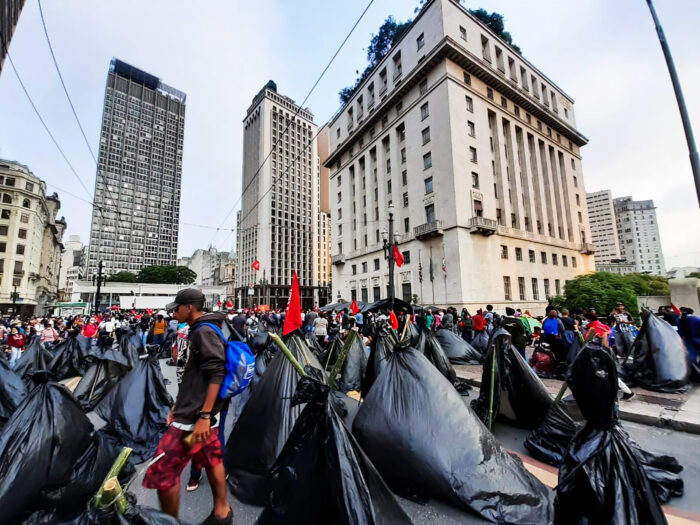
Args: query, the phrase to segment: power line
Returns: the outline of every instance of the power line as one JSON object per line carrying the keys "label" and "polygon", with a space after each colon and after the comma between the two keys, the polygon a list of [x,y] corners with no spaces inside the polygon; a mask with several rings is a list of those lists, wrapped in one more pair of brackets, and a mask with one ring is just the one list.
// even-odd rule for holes
{"label": "power line", "polygon": [[[298,108],[284,130],[278,137],[270,150],[248,183],[243,189],[240,196],[226,215],[219,228],[222,226],[241,201],[247,190],[256,179],[260,171],[271,155],[276,149],[279,142],[288,131],[292,120],[297,117],[302,108],[342,49],[375,0],[370,0],[367,5],[341,43],[303,100],[298,106]],[[261,199],[258,199],[254,206],[246,215],[246,218],[254,208],[260,203]],[[310,145],[318,135],[318,131],[309,143]],[[211,244],[218,233],[218,228],[217,231],[209,244]],[[263,196],[270,192],[268,190]]]}

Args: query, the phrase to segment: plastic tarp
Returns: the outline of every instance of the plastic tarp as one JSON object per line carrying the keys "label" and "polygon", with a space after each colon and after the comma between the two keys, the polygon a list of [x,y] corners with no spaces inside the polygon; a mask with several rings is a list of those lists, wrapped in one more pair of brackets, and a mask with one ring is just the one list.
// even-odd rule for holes
{"label": "plastic tarp", "polygon": [[319,343],[317,337],[313,333],[309,332],[305,332],[304,337],[307,344],[310,349],[316,356],[321,363],[325,356],[325,351]]}
{"label": "plastic tarp", "polygon": [[474,330],[474,335],[471,344],[475,349],[483,354],[487,352],[489,344],[489,336],[488,331],[484,330],[478,332]]}
{"label": "plastic tarp", "polygon": [[446,355],[451,363],[464,365],[479,364],[483,362],[484,358],[483,354],[477,350],[458,335],[450,330],[441,329],[436,331],[435,336],[441,345]]}
{"label": "plastic tarp", "polygon": [[362,398],[365,398],[376,379],[379,375],[386,367],[386,361],[388,357],[393,350],[394,346],[394,341],[389,335],[389,328],[385,326],[379,329],[372,341],[370,354],[368,360],[365,375],[362,382],[361,389]]}
{"label": "plastic tarp", "polygon": [[323,364],[326,369],[330,369],[334,365],[338,358],[342,350],[344,345],[342,340],[339,335],[332,338],[328,341],[326,350],[325,357]]}
{"label": "plastic tarp", "polygon": [[3,523],[11,522],[39,509],[76,508],[85,504],[94,494],[102,482],[118,453],[117,449],[111,447],[95,434],[93,426],[71,394],[65,387],[56,383],[40,383],[35,386],[18,407],[7,423],[0,437],[0,506]]}
{"label": "plastic tarp", "polygon": [[25,351],[15,364],[14,373],[18,375],[27,384],[32,385],[30,374],[37,371],[44,371],[48,369],[48,364],[53,359],[53,355],[38,342],[38,338],[35,337],[32,342],[28,344]]}
{"label": "plastic tarp", "polygon": [[520,459],[507,453],[450,384],[421,353],[413,349],[396,349],[387,357],[385,368],[377,377],[355,419],[352,433],[392,489],[398,493],[421,498],[434,497],[471,511],[490,521],[496,522],[541,524],[551,522],[552,512],[548,489],[525,469]]}
{"label": "plastic tarp", "polygon": [[407,321],[408,325],[406,328],[406,332],[405,339],[407,339],[410,346],[415,347],[416,344],[418,344],[420,333],[418,329],[414,323]]}
{"label": "plastic tarp", "polygon": [[93,349],[90,359],[90,363],[73,392],[73,396],[77,399],[84,411],[91,411],[104,397],[131,369],[131,365],[127,356],[119,348],[110,346],[97,346]]}
{"label": "plastic tarp", "polygon": [[423,352],[428,359],[450,383],[455,384],[457,378],[456,373],[436,336],[430,330],[422,329],[418,343],[415,348]]}
{"label": "plastic tarp", "polygon": [[[275,355],[262,376],[252,389],[250,396],[227,440],[224,455],[224,464],[229,477],[228,482],[230,490],[236,498],[246,503],[262,506],[266,503],[270,489],[270,470],[286,441],[304,405],[292,406],[291,401],[300,375],[280,350]],[[295,333],[286,339],[287,346],[303,367],[308,363],[314,368],[321,369],[320,364],[301,337]]]}
{"label": "plastic tarp", "polygon": [[362,381],[367,368],[368,356],[362,341],[362,337],[357,333],[350,348],[349,352],[343,364],[340,377],[336,384],[338,390],[342,392],[357,391],[361,390]]}
{"label": "plastic tarp", "polygon": [[520,316],[519,319],[521,323],[525,329],[527,335],[532,335],[534,331],[534,328],[539,327],[537,328],[542,328],[541,323],[536,319],[532,317],[524,316]]}
{"label": "plastic tarp", "polygon": [[638,335],[636,328],[632,326],[624,325],[617,325],[612,328],[611,338],[614,338],[614,347],[618,356],[627,356],[631,354],[636,336]]}
{"label": "plastic tarp", "polygon": [[79,336],[69,338],[55,345],[52,352],[54,357],[48,365],[48,369],[56,380],[61,380],[70,377],[80,376],[84,373],[86,366],[86,359],[88,355],[90,347],[90,341],[85,337],[78,335]]}
{"label": "plastic tarp", "polygon": [[513,421],[519,426],[532,429],[538,427],[545,418],[552,402],[551,397],[541,381],[511,343],[511,334],[499,327],[492,335],[489,347],[484,363],[479,397],[471,402],[471,406],[482,421],[487,424],[489,415],[489,402],[491,394],[491,386],[492,368],[495,360],[496,367],[494,371],[492,421],[499,415]]}
{"label": "plastic tarp", "polygon": [[[137,505],[132,505],[122,514],[118,514],[113,508],[105,509],[90,508],[64,518],[59,512],[37,512],[24,521],[22,525],[186,525],[185,523],[153,508]],[[127,499],[131,496],[127,492]]]}
{"label": "plastic tarp", "polygon": [[159,362],[155,356],[144,355],[133,369],[117,383],[97,405],[94,410],[107,424],[99,431],[121,446],[127,446],[133,449],[132,455],[140,461],[148,460],[155,453],[160,438],[166,427],[166,420],[173,402],[172,398],[166,389]]}
{"label": "plastic tarp", "polygon": [[272,490],[267,504],[256,523],[260,525],[269,525],[297,523],[309,525],[344,524],[367,525],[402,525],[411,523],[410,518],[405,514],[379,474],[342,421],[329,397],[331,388],[309,377],[300,380],[292,401],[293,405],[306,404],[298,418],[286,443],[272,469]]}
{"label": "plastic tarp", "polygon": [[555,523],[617,523],[654,524],[666,522],[662,509],[641,462],[630,443],[629,437],[616,422],[616,399],[618,387],[616,364],[609,352],[599,344],[587,344],[571,367],[567,382],[587,423],[574,437],[559,469],[559,480],[555,504]]}
{"label": "plastic tarp", "polygon": [[9,362],[0,356],[0,432],[7,421],[22,401],[26,395],[26,391],[25,386],[20,377],[9,368]]}
{"label": "plastic tarp", "polygon": [[633,345],[634,362],[629,366],[625,365],[625,382],[638,384],[650,390],[665,392],[677,392],[688,388],[690,371],[686,348],[681,338],[671,325],[647,311],[643,313],[644,320],[642,328]]}
{"label": "plastic tarp", "polygon": [[129,328],[126,334],[122,337],[118,343],[118,347],[121,352],[126,358],[131,368],[135,368],[139,360],[139,355],[145,353],[144,345],[142,339],[142,331],[137,325]]}

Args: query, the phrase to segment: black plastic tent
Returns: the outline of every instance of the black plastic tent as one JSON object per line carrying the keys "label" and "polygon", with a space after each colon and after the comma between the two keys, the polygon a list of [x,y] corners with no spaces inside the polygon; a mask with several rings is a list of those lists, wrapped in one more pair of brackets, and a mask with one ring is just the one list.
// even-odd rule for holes
{"label": "black plastic tent", "polygon": [[[388,297],[371,303],[362,303],[363,307],[358,303],[362,312],[372,312],[387,311],[392,309],[391,306],[392,302]],[[398,298],[393,298],[393,311],[396,313],[402,312],[411,315],[413,312],[413,306],[410,304]]]}
{"label": "black plastic tent", "polygon": [[483,363],[484,359],[483,354],[474,348],[461,337],[451,330],[440,329],[435,332],[435,336],[439,342],[450,362],[454,364],[466,365]]}
{"label": "black plastic tent", "polygon": [[336,385],[338,390],[342,392],[356,391],[360,391],[362,382],[367,368],[368,358],[361,336],[358,333],[354,338],[348,354],[343,364],[340,377]]}
{"label": "black plastic tent", "polygon": [[25,386],[20,377],[13,372],[9,367],[9,362],[0,356],[0,431],[26,395],[26,391]]}
{"label": "black plastic tent", "polygon": [[78,336],[69,338],[55,345],[52,350],[53,358],[48,365],[48,369],[56,380],[61,380],[69,377],[82,376],[87,366],[86,359],[87,361],[90,349],[90,340],[82,336]]}
{"label": "black plastic tent", "polygon": [[129,372],[131,366],[127,356],[118,348],[110,346],[103,347],[98,345],[92,351],[90,358],[90,363],[73,392],[74,396],[79,402],[85,411],[91,411],[118,382],[123,377]]}
{"label": "black plastic tent", "polygon": [[525,469],[521,461],[505,451],[462,399],[452,386],[422,354],[413,349],[395,348],[386,360],[384,369],[377,377],[355,419],[352,433],[394,492],[421,497],[435,497],[476,513],[485,519],[496,522],[541,524],[551,522],[551,508],[548,489]]}
{"label": "black plastic tent", "polygon": [[54,356],[39,343],[39,340],[36,336],[27,346],[25,351],[15,364],[14,372],[27,384],[31,385],[30,373],[37,371],[47,371],[48,365]]}

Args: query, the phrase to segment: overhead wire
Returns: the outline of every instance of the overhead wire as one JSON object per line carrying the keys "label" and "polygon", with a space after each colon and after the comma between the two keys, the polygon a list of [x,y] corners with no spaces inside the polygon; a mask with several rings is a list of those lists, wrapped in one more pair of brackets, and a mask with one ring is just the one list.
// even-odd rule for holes
{"label": "overhead wire", "polygon": [[[243,189],[239,197],[235,202],[224,218],[209,244],[211,244],[218,233],[218,231],[223,225],[242,200],[248,189],[255,180],[263,167],[277,147],[278,143],[289,130],[290,124],[298,115],[309,98],[356,28],[374,2],[374,0],[370,0],[333,55],[320,74],[303,100],[298,106],[296,111],[287,124],[283,132],[278,137],[250,180]],[[262,198],[260,198],[246,215],[246,218],[253,209],[257,207]],[[314,141],[320,131],[309,141],[309,145]],[[272,185],[277,184],[274,180]],[[239,222],[243,223],[243,219]],[[270,192],[268,191],[263,196]]]}

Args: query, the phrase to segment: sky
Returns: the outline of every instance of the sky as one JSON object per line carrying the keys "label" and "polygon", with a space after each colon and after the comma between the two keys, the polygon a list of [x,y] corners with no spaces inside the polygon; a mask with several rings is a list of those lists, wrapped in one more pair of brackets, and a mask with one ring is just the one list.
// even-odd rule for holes
{"label": "sky", "polygon": [[[203,3],[180,0],[44,0],[42,7],[57,60],[92,149],[97,153],[105,82],[110,59],[114,56],[161,78],[163,82],[188,93],[184,143],[179,257],[212,244],[221,250],[235,249],[235,210],[224,220],[240,196],[242,163],[242,121],[253,97],[269,79],[276,80],[278,91],[300,104],[369,0],[209,0]],[[578,129],[591,141],[582,149],[584,178],[587,191],[611,189],[614,197],[630,195],[637,199],[653,199],[656,205],[666,266],[700,266],[700,217],[683,129],[668,72],[645,0],[588,0],[582,1],[528,0],[466,0],[467,7],[499,11],[523,55],[574,99]],[[10,55],[45,121],[90,192],[83,189],[47,135],[25,97],[7,60],[0,76],[0,157],[24,163],[61,197],[68,232],[88,241],[95,165],[74,119],[53,65],[40,20],[37,0],[27,0],[10,46]],[[339,109],[338,90],[351,83],[366,64],[366,47],[372,34],[389,14],[402,21],[412,17],[417,0],[376,0],[304,105],[311,109],[319,126]],[[695,133],[700,136],[700,31],[700,3],[696,0],[655,0],[655,5],[671,47]]]}

